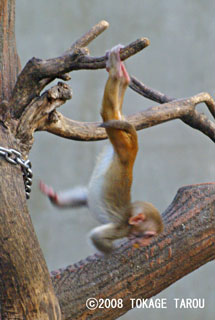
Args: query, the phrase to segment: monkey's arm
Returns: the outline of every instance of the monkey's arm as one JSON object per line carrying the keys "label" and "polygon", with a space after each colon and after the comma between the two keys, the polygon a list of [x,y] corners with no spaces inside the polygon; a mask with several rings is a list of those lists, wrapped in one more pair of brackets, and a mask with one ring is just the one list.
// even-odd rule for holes
{"label": "monkey's arm", "polygon": [[110,253],[113,249],[113,241],[117,239],[120,239],[124,237],[128,236],[129,230],[129,225],[120,225],[113,223],[108,223],[101,226],[99,226],[93,229],[90,234],[90,237],[93,243],[96,247],[97,249],[106,254]]}
{"label": "monkey's arm", "polygon": [[40,182],[40,186],[39,184],[40,189],[44,194],[48,196],[53,205],[57,206],[61,208],[75,208],[84,206],[88,206],[88,193],[87,188],[83,187],[78,187],[61,192],[57,193],[53,189],[42,182]]}

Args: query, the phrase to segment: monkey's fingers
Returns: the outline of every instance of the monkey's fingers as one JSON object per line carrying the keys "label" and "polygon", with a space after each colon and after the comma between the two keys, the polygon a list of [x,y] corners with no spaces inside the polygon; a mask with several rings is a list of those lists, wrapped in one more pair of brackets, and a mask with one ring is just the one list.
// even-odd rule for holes
{"label": "monkey's fingers", "polygon": [[148,238],[139,238],[133,239],[133,241],[131,242],[133,242],[132,246],[135,248],[143,247],[147,246],[151,243],[152,239],[152,237]]}
{"label": "monkey's fingers", "polygon": [[136,131],[133,125],[126,121],[120,120],[108,120],[110,121],[103,122],[100,126],[100,127],[107,128],[114,128],[112,129],[122,130],[126,132],[131,134],[135,132],[136,134]]}
{"label": "monkey's fingers", "polygon": [[128,85],[129,84],[131,80],[130,81],[130,77],[125,67],[124,63],[121,62],[121,69],[123,74],[124,80],[125,78],[125,83]]}
{"label": "monkey's fingers", "polygon": [[40,191],[46,195],[50,195],[48,194],[53,193],[53,189],[41,181],[40,180],[39,185]]}
{"label": "monkey's fingers", "polygon": [[56,192],[54,191],[52,187],[50,187],[42,182],[43,181],[40,181],[39,186],[41,192],[49,197],[50,200],[55,203],[58,203],[58,196]]}
{"label": "monkey's fingers", "polygon": [[157,233],[149,231],[145,233],[143,233],[145,234],[140,237],[133,235],[129,237],[130,242],[131,241],[133,249],[134,248],[138,248],[148,246],[151,242],[153,238],[156,234]]}

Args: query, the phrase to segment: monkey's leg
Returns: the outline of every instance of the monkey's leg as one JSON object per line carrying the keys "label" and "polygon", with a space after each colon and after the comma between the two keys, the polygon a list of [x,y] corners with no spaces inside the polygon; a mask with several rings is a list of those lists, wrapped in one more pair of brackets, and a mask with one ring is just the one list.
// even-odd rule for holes
{"label": "monkey's leg", "polygon": [[87,188],[83,187],[78,187],[65,191],[57,193],[52,188],[48,186],[42,182],[40,182],[40,186],[39,184],[40,189],[44,194],[48,196],[50,200],[54,205],[59,207],[62,208],[73,208],[85,206],[88,206],[88,193]]}
{"label": "monkey's leg", "polygon": [[120,49],[124,46],[120,45],[116,45],[118,46],[113,47],[107,54],[108,59],[106,63],[106,68],[112,78],[117,78],[119,81],[118,98],[118,102],[119,106],[118,106],[120,114],[122,114],[122,106],[125,92],[130,82],[130,77],[123,63],[120,58]]}
{"label": "monkey's leg", "polygon": [[107,54],[108,58],[106,63],[106,67],[109,73],[109,76],[105,87],[102,105],[101,114],[104,122],[109,120],[116,119],[116,120],[121,119],[121,95],[124,96],[124,92],[126,88],[125,81],[124,76],[125,78],[125,69],[120,59],[119,51],[122,46],[118,45],[110,50]]}
{"label": "monkey's leg", "polygon": [[125,92],[130,82],[130,77],[123,63],[121,61],[121,68],[123,76],[121,77],[121,81],[120,83],[118,96],[119,102],[119,108],[121,115],[122,113],[122,106],[124,98]]}
{"label": "monkey's leg", "polygon": [[121,109],[123,101],[124,94],[130,80],[129,76],[123,64],[120,59],[119,51],[121,47],[120,45],[115,47],[108,53],[107,68],[109,72],[109,77],[106,84],[104,92],[102,107],[101,113],[108,136],[115,150],[119,157],[123,162],[128,160],[131,164],[133,162],[132,158],[135,159],[137,150],[138,148],[136,131],[132,129],[132,132],[127,133],[124,127],[116,127],[111,125],[105,126],[105,123],[110,123],[111,120],[122,120]]}

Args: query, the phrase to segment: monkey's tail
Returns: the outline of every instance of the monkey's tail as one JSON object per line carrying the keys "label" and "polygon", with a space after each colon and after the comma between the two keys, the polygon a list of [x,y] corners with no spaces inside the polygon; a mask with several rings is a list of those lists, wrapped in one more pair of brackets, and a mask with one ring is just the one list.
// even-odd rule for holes
{"label": "monkey's tail", "polygon": [[134,126],[130,123],[128,121],[122,120],[108,120],[110,121],[103,122],[100,126],[100,127],[107,128],[111,128],[125,131],[126,132],[132,134],[136,134],[136,130]]}
{"label": "monkey's tail", "polygon": [[136,145],[137,143],[137,133],[135,128],[132,124],[127,121],[123,120],[108,120],[110,121],[103,122],[100,126],[100,127],[107,128],[112,128],[117,130],[121,130],[127,133],[130,138],[133,145]]}

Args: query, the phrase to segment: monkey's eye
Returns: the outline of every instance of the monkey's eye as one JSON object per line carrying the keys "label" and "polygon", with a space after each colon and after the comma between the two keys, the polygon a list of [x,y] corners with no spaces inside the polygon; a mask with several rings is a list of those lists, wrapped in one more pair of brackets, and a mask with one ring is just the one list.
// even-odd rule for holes
{"label": "monkey's eye", "polygon": [[154,235],[150,234],[143,234],[143,237],[147,239],[150,238],[154,237]]}
{"label": "monkey's eye", "polygon": [[155,231],[147,231],[143,234],[144,238],[149,239],[147,238],[151,238],[153,237],[157,234],[156,233]]}

